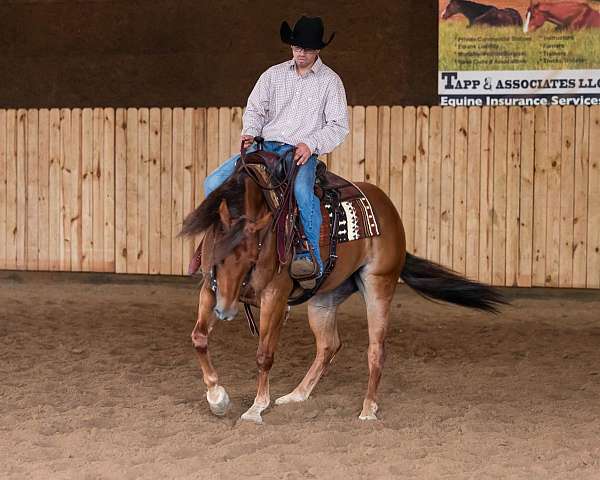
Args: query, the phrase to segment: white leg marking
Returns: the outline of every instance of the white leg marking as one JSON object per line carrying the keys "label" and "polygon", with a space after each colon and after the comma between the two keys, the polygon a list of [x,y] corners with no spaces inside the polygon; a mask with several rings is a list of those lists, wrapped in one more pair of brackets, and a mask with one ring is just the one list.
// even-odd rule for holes
{"label": "white leg marking", "polygon": [[241,417],[241,420],[253,422],[258,424],[262,424],[263,422],[261,414],[269,405],[260,405],[255,402]]}
{"label": "white leg marking", "polygon": [[295,391],[292,392],[279,398],[275,400],[276,405],[282,405],[292,403],[302,402],[307,400],[308,396]]}
{"label": "white leg marking", "polygon": [[227,411],[230,405],[230,400],[226,391],[222,386],[216,385],[207,391],[206,397],[209,404],[210,409],[212,413],[218,416],[223,416]]}

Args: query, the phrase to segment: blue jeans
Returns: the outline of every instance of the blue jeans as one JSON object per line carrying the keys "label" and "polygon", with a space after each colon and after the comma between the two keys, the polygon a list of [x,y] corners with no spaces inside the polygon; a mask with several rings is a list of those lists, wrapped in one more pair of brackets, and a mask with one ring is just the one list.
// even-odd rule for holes
{"label": "blue jeans", "polygon": [[[296,178],[294,192],[304,230],[308,241],[313,249],[318,262],[321,274],[323,271],[323,265],[320,254],[319,239],[322,220],[319,200],[314,193],[314,189],[316,178],[317,156],[313,154],[307,162],[300,167]],[[233,156],[221,165],[206,178],[204,184],[205,195],[207,196],[226,181],[233,173],[240,154]],[[264,150],[276,153],[281,156],[290,151],[294,146],[279,142],[265,141]],[[255,150],[254,144],[247,152]]]}

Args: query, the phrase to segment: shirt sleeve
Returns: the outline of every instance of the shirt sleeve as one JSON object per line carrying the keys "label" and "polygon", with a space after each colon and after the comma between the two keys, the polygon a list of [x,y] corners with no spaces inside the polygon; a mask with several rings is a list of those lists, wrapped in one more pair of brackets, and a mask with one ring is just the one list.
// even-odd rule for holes
{"label": "shirt sleeve", "polygon": [[336,75],[335,80],[330,84],[325,101],[324,116],[324,124],[323,128],[317,131],[310,136],[305,143],[311,150],[313,154],[320,155],[329,153],[342,143],[349,132],[348,117],[348,109],[345,91],[343,84],[340,78]]}
{"label": "shirt sleeve", "polygon": [[243,124],[242,135],[249,135],[256,136],[261,135],[264,124],[267,117],[269,102],[269,96],[270,76],[268,70],[260,76],[251,93],[248,99],[245,111],[242,118]]}

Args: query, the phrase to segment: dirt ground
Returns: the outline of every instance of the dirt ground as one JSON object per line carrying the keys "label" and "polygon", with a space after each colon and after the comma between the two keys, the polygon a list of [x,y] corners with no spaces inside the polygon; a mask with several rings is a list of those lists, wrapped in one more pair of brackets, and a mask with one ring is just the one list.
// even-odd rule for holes
{"label": "dirt ground", "polygon": [[[344,346],[331,370],[305,404],[272,407],[265,414],[262,426],[237,421],[253,400],[255,384],[255,341],[242,318],[219,325],[211,345],[213,358],[235,407],[224,420],[210,414],[189,336],[195,320],[197,286],[189,280],[169,278],[163,280],[66,274],[18,274],[0,273],[0,479],[210,479],[214,478],[343,479],[599,479],[600,472],[600,292],[507,291],[514,303],[497,317],[427,302],[402,286],[394,301],[392,328],[387,345],[388,356],[380,390],[380,421],[367,423],[357,420],[367,380],[365,316],[361,299],[355,295],[343,307],[339,315]],[[285,327],[271,377],[272,399],[289,392],[305,373],[315,350],[303,307],[296,307]]]}

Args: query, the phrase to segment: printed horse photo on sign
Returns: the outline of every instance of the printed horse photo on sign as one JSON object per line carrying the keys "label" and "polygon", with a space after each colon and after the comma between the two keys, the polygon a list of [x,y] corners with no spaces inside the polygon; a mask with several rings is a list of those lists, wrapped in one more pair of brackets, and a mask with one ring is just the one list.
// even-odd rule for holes
{"label": "printed horse photo on sign", "polygon": [[[197,321],[192,333],[192,340],[207,389],[207,398],[211,411],[218,416],[225,415],[230,405],[229,396],[223,387],[209,355],[209,336],[218,320],[233,320],[238,312],[238,301],[244,302],[249,327],[259,338],[256,360],[258,368],[258,386],[254,403],[241,419],[261,423],[263,411],[270,405],[269,372],[272,367],[279,337],[291,304],[308,303],[309,323],[316,340],[316,358],[304,378],[292,392],[276,400],[277,405],[306,401],[342,345],[336,319],[336,310],[349,296],[358,291],[363,295],[367,308],[369,381],[359,419],[376,421],[378,408],[376,397],[384,362],[384,342],[389,329],[391,302],[400,278],[423,296],[480,310],[494,312],[504,299],[491,287],[465,278],[439,265],[407,252],[403,224],[390,198],[375,185],[367,183],[354,184],[320,167],[315,191],[329,220],[323,222],[320,244],[326,272],[316,285],[305,285],[290,274],[290,251],[297,242],[298,223],[292,194],[296,164],[260,148],[263,139],[256,137],[259,150],[246,154],[244,146],[234,174],[223,185],[214,191],[185,219],[181,235],[205,235],[195,259],[200,258],[205,281],[201,287]],[[260,319],[257,327],[250,306],[260,307]],[[190,272],[198,268],[197,260],[193,260]]]}
{"label": "printed horse photo on sign", "polygon": [[536,31],[540,28],[547,22],[556,26],[556,30],[578,30],[590,28],[600,28],[600,13],[587,4],[582,2],[568,1],[562,2],[531,2],[526,14],[526,18],[523,29],[525,33]]}
{"label": "printed horse photo on sign", "polygon": [[518,11],[512,8],[506,8],[500,9],[491,5],[487,5],[466,0],[450,0],[442,13],[441,18],[446,20],[458,14],[462,14],[468,19],[469,27],[478,25],[495,27],[512,26],[521,26],[523,23],[522,18]]}

